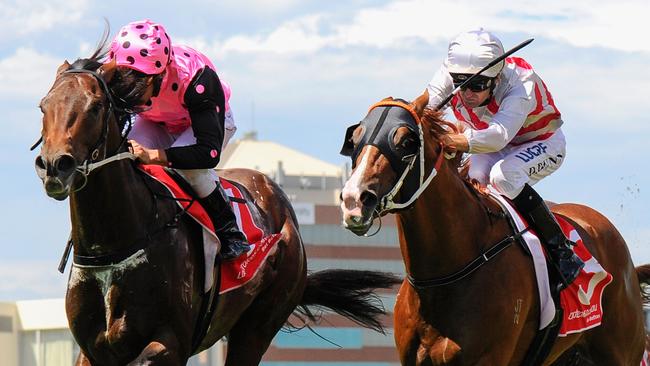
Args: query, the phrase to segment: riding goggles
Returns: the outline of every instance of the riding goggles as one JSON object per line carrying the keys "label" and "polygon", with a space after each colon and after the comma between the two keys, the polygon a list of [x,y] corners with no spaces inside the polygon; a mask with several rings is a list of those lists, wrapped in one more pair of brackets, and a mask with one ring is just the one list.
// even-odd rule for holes
{"label": "riding goggles", "polygon": [[[490,78],[485,76],[480,75],[472,79],[470,83],[463,86],[461,90],[469,89],[473,92],[480,92],[486,90],[492,86],[494,82],[494,78]],[[468,74],[450,73],[454,84],[454,88],[456,88],[463,84],[468,79],[474,75],[472,74]]]}

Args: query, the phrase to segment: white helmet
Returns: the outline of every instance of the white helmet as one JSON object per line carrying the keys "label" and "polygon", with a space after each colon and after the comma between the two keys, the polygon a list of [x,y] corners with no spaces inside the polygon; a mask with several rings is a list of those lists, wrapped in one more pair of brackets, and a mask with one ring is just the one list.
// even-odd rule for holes
{"label": "white helmet", "polygon": [[[479,29],[459,34],[455,39],[450,42],[447,57],[444,64],[450,73],[467,74],[475,74],[492,61],[505,53],[501,42],[496,36],[480,27]],[[492,78],[497,76],[504,66],[503,60],[480,74]]]}

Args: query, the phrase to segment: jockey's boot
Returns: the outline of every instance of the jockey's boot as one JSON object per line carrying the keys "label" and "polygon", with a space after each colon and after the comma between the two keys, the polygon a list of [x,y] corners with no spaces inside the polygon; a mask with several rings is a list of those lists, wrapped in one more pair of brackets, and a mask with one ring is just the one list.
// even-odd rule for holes
{"label": "jockey's boot", "polygon": [[240,231],[237,225],[235,216],[233,212],[227,196],[223,190],[220,183],[217,181],[217,188],[206,197],[200,199],[201,204],[206,208],[215,228],[215,231],[221,243],[220,255],[223,260],[228,260],[236,258],[251,249],[244,234]]}
{"label": "jockey's boot", "polygon": [[525,217],[537,234],[548,252],[558,271],[565,286],[567,286],[574,281],[585,264],[573,251],[571,248],[575,243],[566,238],[559,224],[539,194],[527,183],[521,193],[512,200],[521,214]]}

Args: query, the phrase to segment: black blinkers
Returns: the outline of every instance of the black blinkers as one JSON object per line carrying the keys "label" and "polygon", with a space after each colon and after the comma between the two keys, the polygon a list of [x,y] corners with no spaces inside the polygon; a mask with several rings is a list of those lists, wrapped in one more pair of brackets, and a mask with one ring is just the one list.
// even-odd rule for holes
{"label": "black blinkers", "polygon": [[[418,129],[417,123],[410,111],[405,108],[394,105],[378,105],[372,109],[360,123],[350,126],[346,131],[344,143],[340,151],[341,155],[352,157],[352,168],[354,168],[359,154],[365,145],[371,145],[377,147],[380,151],[389,161],[392,167],[395,172],[402,172],[409,163],[408,158],[417,153],[420,147],[420,141],[418,137],[408,148],[396,147],[393,139],[398,128],[405,127],[417,135]],[[354,131],[361,125],[365,127],[363,134],[356,145],[352,139]]]}

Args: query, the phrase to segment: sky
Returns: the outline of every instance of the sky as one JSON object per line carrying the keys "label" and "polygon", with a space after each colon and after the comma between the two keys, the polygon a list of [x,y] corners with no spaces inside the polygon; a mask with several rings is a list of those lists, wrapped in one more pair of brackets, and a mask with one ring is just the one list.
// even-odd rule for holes
{"label": "sky", "polygon": [[645,167],[649,129],[650,43],[645,35],[650,4],[647,0],[563,1],[513,1],[423,0],[344,1],[288,0],[185,0],[179,3],[75,0],[0,0],[0,125],[4,133],[0,139],[1,192],[4,209],[0,213],[0,301],[63,297],[67,276],[55,271],[70,229],[68,201],[59,202],[47,197],[33,167],[37,152],[28,149],[39,136],[42,118],[37,106],[53,82],[56,68],[65,60],[71,61],[91,55],[104,29],[104,17],[111,24],[111,36],[126,22],[147,18],[164,24],[173,42],[188,44],[209,56],[233,90],[231,102],[240,134],[255,129],[261,140],[271,140],[340,166],[347,161],[338,154],[346,126],[361,120],[370,104],[386,96],[412,99],[421,93],[443,60],[449,40],[462,31],[482,26],[498,34],[507,50],[529,37],[536,40],[516,54],[532,64],[549,88],[563,116],[568,155],[562,168],[535,187],[545,199],[557,202],[575,202],[589,205],[606,215],[625,237],[636,265],[650,262],[650,224],[645,211],[649,202],[650,175]]}

